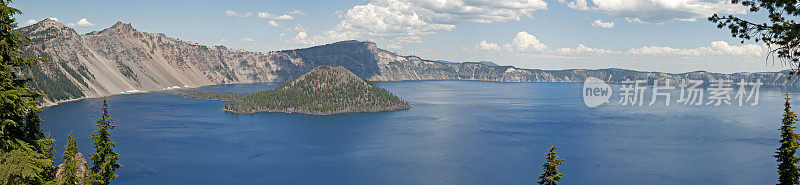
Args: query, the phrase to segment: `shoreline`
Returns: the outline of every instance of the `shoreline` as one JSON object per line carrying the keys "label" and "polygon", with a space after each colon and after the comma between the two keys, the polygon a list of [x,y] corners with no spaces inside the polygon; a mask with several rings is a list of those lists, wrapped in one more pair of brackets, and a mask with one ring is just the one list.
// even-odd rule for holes
{"label": "shoreline", "polygon": [[268,110],[246,111],[236,111],[224,108],[220,110],[228,112],[235,114],[250,114],[266,112],[267,113],[277,113],[298,114],[313,115],[320,116],[324,116],[340,114],[357,113],[368,113],[387,112],[400,111],[405,110],[409,110],[414,107],[410,106],[408,107],[395,108],[387,109],[376,110],[358,111],[337,111],[324,113],[322,112],[301,111],[279,110]]}
{"label": "shoreline", "polygon": [[[191,87],[178,89],[158,90],[142,91],[127,93],[123,93],[109,94],[101,96],[88,96],[77,98],[65,100],[61,100],[53,102],[48,100],[41,102],[42,104],[37,107],[39,108],[43,108],[55,106],[63,103],[87,99],[105,97],[117,95],[132,94],[145,93],[162,92],[166,92],[174,90],[193,89],[211,86],[218,85],[242,84],[265,83],[283,83],[279,81],[275,81],[273,82],[240,82],[224,83],[204,85],[195,87]],[[367,81],[370,82],[402,82],[425,81],[469,81],[486,82],[509,83],[583,83],[576,81],[564,81],[542,82],[511,82],[501,81],[479,80],[450,79],[422,79],[418,80],[396,80],[374,81]],[[763,84],[763,86],[772,87],[786,87],[785,85],[767,84]],[[618,83],[608,83],[611,84],[620,84]]]}

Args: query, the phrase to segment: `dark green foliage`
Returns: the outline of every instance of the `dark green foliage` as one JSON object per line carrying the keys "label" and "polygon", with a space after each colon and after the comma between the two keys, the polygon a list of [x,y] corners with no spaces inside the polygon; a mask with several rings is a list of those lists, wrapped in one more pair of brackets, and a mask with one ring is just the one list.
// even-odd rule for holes
{"label": "dark green foliage", "polygon": [[64,151],[62,157],[64,161],[63,165],[61,167],[63,171],[60,178],[58,179],[57,184],[66,185],[73,185],[82,181],[77,175],[78,166],[78,162],[75,158],[77,154],[77,146],[76,139],[72,136],[72,132],[70,132],[67,139],[67,144],[64,148]]}
{"label": "dark green foliage", "polygon": [[[37,33],[44,36],[40,37],[38,37],[31,39],[31,42],[37,43],[58,38],[61,34],[61,29],[63,29],[64,28],[51,27],[46,29],[43,31]],[[31,35],[28,33],[21,33],[25,35]]]}
{"label": "dark green foliage", "polygon": [[53,179],[54,172],[52,150],[53,140],[40,130],[41,120],[37,113],[41,111],[37,106],[40,95],[24,85],[31,79],[22,78],[17,72],[23,68],[32,66],[45,59],[37,58],[21,58],[22,51],[18,49],[30,41],[26,36],[12,31],[17,25],[14,15],[21,13],[19,10],[8,6],[11,2],[10,0],[0,0],[0,184],[42,184]]}
{"label": "dark green foliage", "polygon": [[[53,101],[71,99],[85,96],[81,89],[69,80],[65,73],[58,69],[58,66],[53,63],[46,63],[41,65],[23,68],[23,72],[27,78],[36,79],[27,84],[27,86],[32,88],[39,92],[46,92],[46,98]],[[42,71],[49,71],[49,74],[46,73]]]}
{"label": "dark green foliage", "polygon": [[102,108],[101,109],[101,116],[96,118],[97,120],[95,126],[99,128],[89,136],[94,140],[95,152],[90,154],[88,159],[92,160],[92,166],[90,169],[90,184],[99,184],[106,185],[119,176],[113,172],[124,166],[118,163],[119,154],[116,151],[114,142],[110,141],[110,131],[117,125],[113,125],[113,120],[108,113],[107,107],[107,99],[104,99]]}
{"label": "dark green foliage", "polygon": [[139,82],[137,76],[132,69],[127,65],[120,61],[117,61],[117,65],[119,66],[119,70],[124,76],[137,82],[137,83]]}
{"label": "dark green foliage", "polygon": [[285,83],[274,89],[250,93],[222,93],[190,92],[182,93],[184,97],[230,101],[235,101],[225,104],[225,110],[240,113],[246,113],[262,111],[281,112],[296,112],[316,114],[326,114],[350,112],[369,112],[389,110],[406,109],[410,108],[410,104],[389,92],[371,83],[363,81],[345,69],[325,69],[333,67],[321,66],[295,80]]}
{"label": "dark green foliage", "polygon": [[84,86],[88,86],[88,85],[81,76],[81,75],[72,68],[69,66],[67,62],[60,62],[60,67],[66,71],[71,77],[75,79]]}
{"label": "dark green foliage", "polygon": [[339,86],[343,88],[318,88],[316,82],[334,84],[336,79],[323,77],[316,74],[309,74],[306,78],[295,82],[291,88],[287,88],[285,84],[278,88],[254,93],[241,97],[239,101],[229,103],[225,105],[226,109],[237,111],[241,109],[245,109],[249,107],[263,107],[269,109],[277,109],[294,108],[308,110],[314,112],[329,112],[334,111],[343,107],[387,107],[399,104],[407,105],[408,104],[386,90],[378,87],[374,84],[366,85],[361,84],[355,81],[350,81]]}
{"label": "dark green foliage", "polygon": [[777,160],[778,164],[779,184],[784,185],[798,184],[798,180],[800,180],[800,166],[796,163],[800,162],[800,157],[796,157],[795,154],[798,148],[798,134],[794,132],[795,127],[794,124],[798,119],[796,114],[791,109],[790,98],[787,90],[785,100],[785,105],[781,129],[780,127],[781,138],[780,142],[781,144],[774,156]]}
{"label": "dark green foliage", "polygon": [[539,184],[548,185],[556,185],[558,180],[559,181],[562,179],[563,175],[557,171],[557,167],[563,164],[564,159],[559,159],[559,157],[555,151],[559,148],[555,145],[552,145],[546,154],[546,161],[542,165],[544,172],[538,179],[540,179]]}
{"label": "dark green foliage", "polygon": [[740,4],[748,8],[750,12],[759,12],[764,11],[768,17],[768,22],[761,23],[749,21],[732,15],[722,16],[715,14],[707,19],[716,24],[719,29],[726,28],[730,30],[731,36],[743,39],[742,43],[746,40],[754,39],[756,42],[763,41],[766,45],[770,47],[769,55],[776,56],[780,60],[789,64],[793,69],[800,69],[800,60],[798,60],[800,43],[800,24],[795,21],[800,13],[797,0],[730,0],[734,4]]}

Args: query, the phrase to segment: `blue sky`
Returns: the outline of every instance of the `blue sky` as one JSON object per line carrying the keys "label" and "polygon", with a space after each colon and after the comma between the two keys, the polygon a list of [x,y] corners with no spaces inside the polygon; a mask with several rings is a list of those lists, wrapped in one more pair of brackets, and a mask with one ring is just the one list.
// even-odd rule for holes
{"label": "blue sky", "polygon": [[230,48],[252,51],[270,51],[305,47],[350,39],[374,41],[382,48],[404,55],[415,55],[434,60],[462,61],[491,61],[503,65],[541,69],[602,68],[622,68],[647,71],[682,72],[701,70],[716,72],[752,72],[781,70],[786,67],[765,60],[766,47],[761,43],[746,42],[742,44],[725,30],[719,30],[704,18],[714,13],[741,15],[750,18],[759,16],[746,13],[741,6],[728,4],[728,0],[512,0],[505,1],[485,0],[386,0],[330,1],[308,0],[278,1],[254,1],[232,0],[227,1],[185,0],[158,1],[154,0],[126,1],[86,0],[24,0],[11,4],[25,13],[16,17],[21,26],[52,17],[82,33],[104,29],[119,21],[130,23],[140,31],[162,33],[175,38],[210,45],[224,45]]}

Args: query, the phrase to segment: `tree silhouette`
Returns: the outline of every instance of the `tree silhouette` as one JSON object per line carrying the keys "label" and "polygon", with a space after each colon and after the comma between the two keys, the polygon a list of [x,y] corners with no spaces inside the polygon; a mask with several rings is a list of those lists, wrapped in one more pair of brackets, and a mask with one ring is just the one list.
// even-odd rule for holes
{"label": "tree silhouette", "polygon": [[22,12],[17,9],[9,6],[12,0],[0,0],[0,184],[41,184],[52,179],[54,175],[53,158],[52,152],[54,140],[40,130],[41,120],[38,114],[41,110],[38,106],[40,95],[24,85],[31,79],[22,78],[17,74],[20,69],[33,66],[44,59],[38,58],[23,58],[19,56],[23,53],[18,48],[28,43],[30,39],[24,35],[12,32],[17,25],[14,15]]}
{"label": "tree silhouette", "polygon": [[559,159],[559,157],[555,151],[559,148],[555,145],[552,145],[546,154],[546,161],[542,165],[544,172],[538,179],[540,179],[539,184],[546,185],[557,185],[557,181],[560,181],[564,175],[557,171],[557,167],[563,164],[564,159]]}
{"label": "tree silhouette", "polygon": [[743,19],[732,15],[722,16],[715,14],[707,19],[710,21],[717,24],[717,27],[721,29],[726,28],[730,30],[732,37],[741,38],[743,43],[746,40],[753,40],[756,42],[764,42],[769,48],[768,57],[776,58],[783,63],[788,65],[793,69],[800,69],[800,59],[797,58],[800,56],[800,50],[797,49],[800,47],[800,25],[795,20],[800,13],[797,0],[730,0],[734,4],[740,4],[748,8],[749,12],[760,12],[768,14],[768,22],[756,22]]}

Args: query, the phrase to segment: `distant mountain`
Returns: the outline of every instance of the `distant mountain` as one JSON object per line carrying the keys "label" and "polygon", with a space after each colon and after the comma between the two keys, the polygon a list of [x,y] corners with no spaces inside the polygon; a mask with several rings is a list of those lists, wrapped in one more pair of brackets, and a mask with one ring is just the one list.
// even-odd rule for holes
{"label": "distant mountain", "polygon": [[478,61],[480,62],[476,62],[478,63],[490,66],[499,66],[499,65],[493,62],[489,61]]}
{"label": "distant mountain", "polygon": [[454,62],[444,60],[436,60],[436,62],[445,63],[456,63]]}
{"label": "distant mountain", "polygon": [[227,100],[232,102],[226,103],[224,110],[236,113],[275,112],[298,113],[322,115],[357,112],[375,112],[399,110],[411,108],[410,104],[384,89],[363,80],[353,73],[342,67],[319,66],[307,73],[276,88],[252,93],[227,93],[187,92],[181,93],[184,97],[217,100]]}
{"label": "distant mountain", "polygon": [[556,70],[523,69],[510,66],[497,66],[486,63],[467,62],[461,63],[449,63],[427,60],[414,56],[399,56],[392,52],[378,48],[375,43],[367,41],[344,41],[301,49],[277,51],[268,53],[232,50],[222,46],[207,46],[168,37],[164,34],[139,32],[130,25],[119,22],[109,28],[82,35],[54,20],[46,20],[14,31],[31,37],[32,43],[22,49],[27,57],[40,57],[49,58],[51,62],[38,64],[37,70],[26,69],[22,72],[27,76],[36,78],[31,86],[48,95],[46,105],[86,97],[97,97],[115,94],[155,91],[228,83],[277,82],[293,79],[319,66],[340,66],[369,81],[432,80],[471,80],[513,82],[579,82],[588,77],[596,77],[612,82],[617,82],[627,79],[652,79],[659,78],[682,79],[688,78],[705,80],[718,78],[733,79],[760,79],[769,85],[798,85],[797,77],[787,82],[787,72],[742,73],[724,74],[697,72],[674,74],[613,69],[585,70],[580,69]]}

